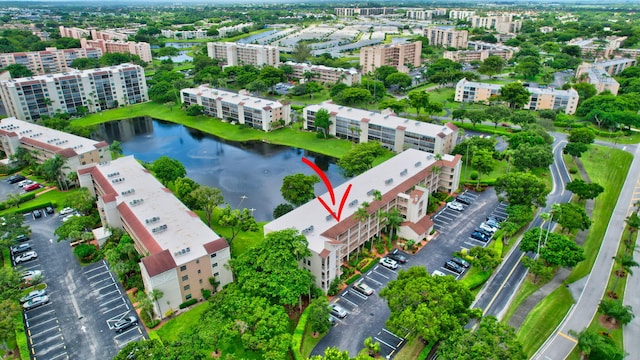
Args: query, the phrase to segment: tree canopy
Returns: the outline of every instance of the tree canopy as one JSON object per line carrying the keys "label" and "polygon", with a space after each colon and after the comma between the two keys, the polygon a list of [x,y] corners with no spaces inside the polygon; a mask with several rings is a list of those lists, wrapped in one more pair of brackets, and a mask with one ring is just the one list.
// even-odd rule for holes
{"label": "tree canopy", "polygon": [[544,206],[546,202],[546,197],[549,192],[543,180],[530,173],[520,172],[511,172],[496,179],[495,185],[495,189],[498,196],[503,196],[513,205]]}
{"label": "tree canopy", "polygon": [[373,162],[376,158],[384,153],[384,149],[380,143],[373,141],[366,142],[357,144],[337,162],[341,169],[342,174],[346,177],[351,177],[356,176],[372,168]]}
{"label": "tree canopy", "polygon": [[566,189],[577,195],[581,199],[593,199],[595,198],[604,191],[603,187],[597,183],[588,183],[580,179],[576,179],[571,181],[566,184]]}
{"label": "tree canopy", "polygon": [[524,105],[528,103],[531,93],[526,89],[522,83],[518,82],[514,82],[503,85],[500,90],[500,99],[508,103],[511,108],[520,108]]}
{"label": "tree canopy", "polygon": [[165,187],[167,184],[185,176],[186,174],[186,170],[183,164],[179,161],[175,159],[171,158],[167,156],[162,156],[157,159],[151,164],[151,168],[155,175]]}
{"label": "tree canopy", "polygon": [[314,185],[320,181],[320,178],[316,174],[308,175],[300,173],[285,176],[280,190],[284,199],[295,206],[300,206],[312,200],[316,197],[314,190]]}

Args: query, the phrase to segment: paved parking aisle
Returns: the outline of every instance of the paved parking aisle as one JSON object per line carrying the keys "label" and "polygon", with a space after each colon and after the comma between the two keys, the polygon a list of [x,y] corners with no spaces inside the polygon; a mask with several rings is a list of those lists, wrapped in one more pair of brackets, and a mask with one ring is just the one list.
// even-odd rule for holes
{"label": "paved parking aisle", "polygon": [[405,339],[391,332],[385,328],[384,328],[374,336],[373,339],[381,344],[380,356],[385,357],[391,358],[405,343]]}
{"label": "paved parking aisle", "polygon": [[67,350],[67,346],[55,311],[50,304],[46,304],[31,310],[24,311],[24,319],[25,327],[32,358],[35,359],[70,359]]}

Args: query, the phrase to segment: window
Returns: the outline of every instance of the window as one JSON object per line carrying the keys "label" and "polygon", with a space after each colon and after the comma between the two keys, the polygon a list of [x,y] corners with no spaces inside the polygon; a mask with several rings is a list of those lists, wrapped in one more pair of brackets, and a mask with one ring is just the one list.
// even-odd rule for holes
{"label": "window", "polygon": [[188,279],[188,275],[186,275],[182,277],[182,281],[187,281]]}
{"label": "window", "polygon": [[186,285],[182,288],[186,291],[190,289],[190,285]]}
{"label": "window", "polygon": [[198,268],[197,273],[200,274],[201,272],[200,268],[199,270]]}
{"label": "window", "polygon": [[187,294],[185,297],[186,300],[188,300],[192,298],[192,295],[191,294]]}
{"label": "window", "polygon": [[199,259],[197,259],[196,262],[196,264],[199,264]]}
{"label": "window", "polygon": [[209,257],[214,258],[217,256],[217,253],[213,253],[215,254],[211,254],[211,256]]}
{"label": "window", "polygon": [[185,271],[186,269],[186,265],[184,265],[180,267],[180,271]]}
{"label": "window", "polygon": [[215,272],[213,275],[214,277],[218,277],[220,275],[219,272]]}
{"label": "window", "polygon": [[214,263],[213,265],[212,263],[212,268],[216,268],[218,265],[218,263]]}
{"label": "window", "polygon": [[199,279],[199,283],[202,284],[203,282],[203,280],[201,279]]}

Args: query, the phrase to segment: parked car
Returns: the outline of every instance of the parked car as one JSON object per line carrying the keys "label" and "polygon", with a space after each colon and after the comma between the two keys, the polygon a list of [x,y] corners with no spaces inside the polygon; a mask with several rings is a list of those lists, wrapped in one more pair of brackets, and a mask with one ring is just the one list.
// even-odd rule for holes
{"label": "parked car", "polygon": [[17,264],[29,261],[35,259],[37,259],[38,255],[35,251],[31,250],[24,253],[14,258],[14,262]]}
{"label": "parked car", "polygon": [[439,270],[435,270],[432,272],[432,276],[446,276],[446,274]]}
{"label": "parked car", "polygon": [[29,240],[29,237],[26,235],[18,235],[17,237],[16,235],[15,241],[19,242],[23,242]]}
{"label": "parked car", "polygon": [[461,274],[464,270],[463,268],[454,262],[450,260],[445,263],[444,268],[445,268],[454,272],[458,274]]}
{"label": "parked car", "polygon": [[60,210],[59,214],[60,216],[64,216],[75,212],[75,209],[68,207],[66,207],[61,210]]}
{"label": "parked car", "polygon": [[66,216],[62,219],[62,222],[66,222],[73,218],[74,217],[80,217],[81,215],[77,213],[73,213],[71,214],[70,214]]}
{"label": "parked car", "polygon": [[464,206],[459,202],[451,201],[453,202],[448,202],[446,206],[451,209],[454,210],[458,211],[462,211],[464,210]]}
{"label": "parked car", "polygon": [[361,280],[354,284],[353,288],[359,292],[365,295],[369,296],[373,294],[374,290],[369,286],[362,280]]}
{"label": "parked car", "polygon": [[453,257],[451,260],[460,266],[464,268],[469,268],[470,266],[470,264],[465,260],[461,258],[457,257]]}
{"label": "parked car", "polygon": [[17,183],[18,187],[23,188],[26,186],[30,185],[35,183],[35,181],[29,179],[25,179]]}
{"label": "parked car", "polygon": [[48,303],[49,301],[49,297],[45,295],[43,296],[36,297],[28,301],[23,304],[23,307],[25,310],[29,310]]}
{"label": "parked car", "polygon": [[484,230],[480,228],[475,228],[474,230],[475,232],[479,232],[487,236],[487,237],[491,237],[492,235],[492,233],[488,231]]}
{"label": "parked car", "polygon": [[36,278],[42,276],[42,271],[38,270],[34,270],[32,271],[25,271],[22,278],[23,282],[27,282],[28,283],[32,281]]}
{"label": "parked car", "polygon": [[20,303],[24,303],[37,297],[40,297],[46,295],[46,290],[44,289],[40,290],[36,290],[32,291],[20,299]]}
{"label": "parked car", "polygon": [[36,218],[41,218],[42,216],[42,211],[38,209],[37,209],[32,212],[32,213],[35,219]]}
{"label": "parked car", "polygon": [[471,234],[471,238],[484,242],[488,242],[490,239],[490,237],[480,232],[475,231]]}
{"label": "parked car", "polygon": [[19,245],[11,247],[11,253],[14,255],[23,253],[32,249],[30,244],[28,243],[24,243]]}
{"label": "parked car", "polygon": [[388,268],[394,270],[398,268],[398,263],[394,260],[391,259],[387,257],[380,259],[380,264],[383,266]]}
{"label": "parked car", "polygon": [[27,185],[23,187],[23,190],[27,192],[33,191],[38,189],[42,186],[38,183],[32,183],[34,184]]}
{"label": "parked car", "polygon": [[47,206],[44,211],[47,213],[45,214],[54,214],[55,212],[54,208],[51,206]]}
{"label": "parked car", "polygon": [[493,234],[494,233],[499,229],[496,228],[491,226],[484,222],[480,224],[479,228],[483,230],[487,231]]}
{"label": "parked car", "polygon": [[401,263],[403,264],[407,262],[407,258],[397,249],[394,249],[392,252],[387,255],[387,257],[399,263]]}
{"label": "parked car", "polygon": [[118,321],[113,325],[113,329],[117,332],[121,332],[137,324],[138,320],[135,316],[129,316]]}
{"label": "parked car", "polygon": [[331,304],[331,315],[335,316],[339,318],[345,318],[347,315],[348,314],[346,310],[339,305],[337,304]]}
{"label": "parked car", "polygon": [[465,205],[470,205],[472,200],[462,195],[460,195],[456,197],[455,201],[461,203]]}
{"label": "parked car", "polygon": [[16,174],[7,178],[6,181],[10,184],[15,184],[22,181],[26,180],[26,177],[22,175],[18,174]]}
{"label": "parked car", "polygon": [[484,223],[492,227],[496,228],[500,228],[500,221],[499,221],[495,218],[487,218]]}
{"label": "parked car", "polygon": [[336,320],[335,319],[333,316],[329,316],[328,319],[329,322],[331,326],[334,326],[336,324]]}

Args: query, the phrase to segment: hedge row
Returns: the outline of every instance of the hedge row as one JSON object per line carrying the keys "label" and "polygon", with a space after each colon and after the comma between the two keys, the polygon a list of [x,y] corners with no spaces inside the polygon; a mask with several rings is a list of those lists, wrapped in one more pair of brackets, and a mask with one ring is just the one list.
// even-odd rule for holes
{"label": "hedge row", "polygon": [[[36,193],[34,192],[31,192],[21,195],[20,199],[20,203],[23,203],[32,200],[36,198]],[[6,202],[1,202],[0,205],[0,211],[5,210],[9,208],[9,204]]]}
{"label": "hedge row", "polygon": [[461,280],[460,283],[466,286],[469,290],[473,290],[481,286],[488,280],[491,275],[492,271],[484,271],[472,275]]}
{"label": "hedge row", "polygon": [[304,359],[300,351],[302,342],[302,338],[303,338],[307,323],[309,308],[308,306],[302,313],[300,317],[297,325],[294,331],[291,342],[291,350],[293,354],[294,360],[304,360]]}
{"label": "hedge row", "polygon": [[196,303],[197,303],[197,299],[193,298],[191,299],[186,301],[180,304],[179,307],[181,309],[183,309]]}
{"label": "hedge row", "polygon": [[346,279],[345,283],[346,285],[350,285],[359,279],[362,275],[360,274],[355,274],[347,279]]}
{"label": "hedge row", "polygon": [[14,318],[16,342],[19,349],[21,359],[30,359],[30,352],[25,331],[25,329],[22,317],[22,311]]}
{"label": "hedge row", "polygon": [[370,263],[361,270],[362,273],[365,273],[374,267],[379,263],[379,258],[374,258]]}
{"label": "hedge row", "polygon": [[16,213],[25,214],[37,209],[42,209],[48,206],[56,207],[56,204],[52,202],[49,202],[41,204],[36,204],[28,206],[17,208],[15,211]]}

